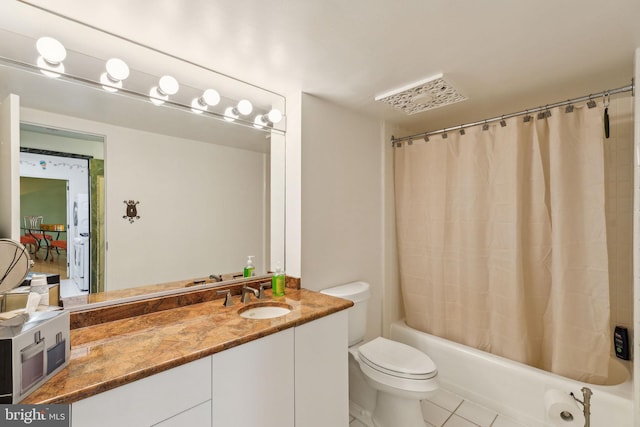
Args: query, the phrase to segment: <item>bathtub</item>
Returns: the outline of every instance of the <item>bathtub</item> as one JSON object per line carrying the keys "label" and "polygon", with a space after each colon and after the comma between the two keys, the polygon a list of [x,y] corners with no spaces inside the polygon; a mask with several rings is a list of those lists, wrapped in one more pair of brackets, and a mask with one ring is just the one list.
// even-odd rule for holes
{"label": "bathtub", "polygon": [[535,427],[547,426],[544,402],[544,395],[547,390],[556,389],[573,394],[582,401],[581,387],[589,387],[593,392],[591,399],[591,427],[633,427],[633,392],[630,362],[624,362],[612,357],[610,365],[610,385],[595,385],[582,383],[498,356],[418,331],[407,326],[403,319],[391,325],[390,338],[417,348],[429,355],[437,366],[441,387],[462,397],[503,414],[526,426]]}

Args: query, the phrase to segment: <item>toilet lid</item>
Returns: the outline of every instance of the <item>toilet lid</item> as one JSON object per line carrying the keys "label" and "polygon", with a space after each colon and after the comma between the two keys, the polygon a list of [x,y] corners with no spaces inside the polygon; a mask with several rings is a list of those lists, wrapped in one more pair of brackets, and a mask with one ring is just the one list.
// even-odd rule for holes
{"label": "toilet lid", "polygon": [[392,376],[416,380],[433,378],[437,373],[436,366],[430,358],[424,353],[410,346],[381,337],[379,337],[359,347],[358,351],[361,361],[365,363],[371,368]]}

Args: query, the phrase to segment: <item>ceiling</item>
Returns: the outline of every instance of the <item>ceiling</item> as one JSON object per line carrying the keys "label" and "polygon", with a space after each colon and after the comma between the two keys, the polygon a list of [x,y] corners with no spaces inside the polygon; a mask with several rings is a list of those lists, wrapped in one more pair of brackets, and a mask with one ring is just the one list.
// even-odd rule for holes
{"label": "ceiling", "polygon": [[[55,9],[58,13],[285,95],[303,91],[376,118],[387,120],[411,132],[431,131],[629,85],[633,74],[634,51],[640,44],[640,1],[636,0],[541,0],[528,2],[508,0],[479,1],[475,0],[240,0],[230,1],[192,0],[183,3],[172,0],[55,0],[33,0],[28,2]],[[469,99],[409,116],[375,100],[375,96],[439,73]],[[86,39],[87,48],[100,49]],[[37,25],[22,20],[19,25]]]}

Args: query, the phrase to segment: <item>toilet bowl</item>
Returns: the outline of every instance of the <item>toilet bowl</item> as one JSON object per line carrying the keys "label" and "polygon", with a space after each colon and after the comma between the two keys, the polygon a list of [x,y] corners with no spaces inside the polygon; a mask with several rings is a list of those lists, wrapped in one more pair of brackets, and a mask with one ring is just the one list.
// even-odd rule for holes
{"label": "toilet bowl", "polygon": [[368,284],[364,282],[355,282],[320,291],[326,294],[352,300],[354,305],[349,312],[349,384],[350,414],[369,427],[421,427],[425,425],[422,414],[420,401],[433,395],[438,389],[437,369],[432,360],[424,353],[410,346],[381,337],[363,343],[366,326],[366,308],[370,293]]}
{"label": "toilet bowl", "polygon": [[377,427],[405,426],[410,427],[425,426],[421,408],[420,401],[434,395],[438,388],[437,371],[436,366],[426,354],[410,346],[380,337],[358,347],[359,365],[369,386],[377,391],[375,406],[372,416],[373,425]]}

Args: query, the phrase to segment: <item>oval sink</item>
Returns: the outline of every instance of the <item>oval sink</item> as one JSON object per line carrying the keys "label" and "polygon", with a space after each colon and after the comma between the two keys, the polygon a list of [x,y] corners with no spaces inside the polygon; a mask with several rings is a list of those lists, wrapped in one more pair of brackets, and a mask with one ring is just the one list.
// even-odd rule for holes
{"label": "oval sink", "polygon": [[249,319],[268,319],[283,316],[291,312],[291,306],[285,304],[269,303],[264,304],[256,304],[245,307],[239,310],[239,313],[241,317]]}

